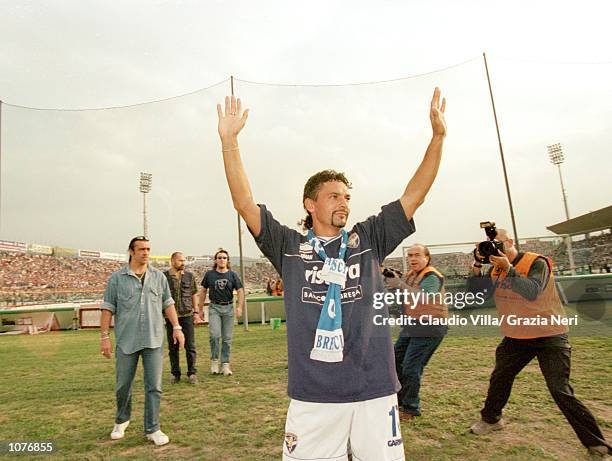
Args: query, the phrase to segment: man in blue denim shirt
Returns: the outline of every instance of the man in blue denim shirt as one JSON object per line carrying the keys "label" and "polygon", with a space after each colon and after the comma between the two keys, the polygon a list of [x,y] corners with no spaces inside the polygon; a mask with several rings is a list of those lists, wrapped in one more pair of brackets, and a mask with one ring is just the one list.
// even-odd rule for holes
{"label": "man in blue denim shirt", "polygon": [[111,434],[111,440],[123,439],[125,430],[129,424],[131,412],[131,389],[139,357],[142,356],[144,375],[145,399],[144,424],[146,436],[158,446],[168,444],[169,438],[160,429],[159,416],[160,410],[163,352],[163,339],[165,331],[163,311],[173,326],[173,340],[183,347],[184,343],[184,336],[181,330],[167,280],[164,273],[148,265],[150,250],[149,240],[144,237],[135,237],[129,243],[129,264],[112,274],[107,285],[101,310],[101,354],[108,358],[112,357],[112,347],[109,334],[111,316],[115,315],[116,357],[116,389],[117,409],[114,428]]}

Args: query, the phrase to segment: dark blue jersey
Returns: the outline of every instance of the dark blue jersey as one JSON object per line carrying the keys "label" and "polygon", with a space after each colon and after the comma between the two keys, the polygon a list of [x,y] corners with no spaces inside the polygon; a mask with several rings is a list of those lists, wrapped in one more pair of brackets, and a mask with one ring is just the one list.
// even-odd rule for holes
{"label": "dark blue jersey", "polygon": [[[346,258],[348,269],[346,286],[341,292],[344,344],[344,358],[342,362],[330,363],[312,360],[310,355],[323,302],[328,287],[319,275],[323,263],[302,234],[278,223],[264,205],[260,205],[261,221],[261,233],[255,239],[259,248],[282,276],[285,291],[284,296],[287,324],[289,376],[288,393],[291,398],[303,401],[337,403],[361,401],[391,395],[400,389],[396,375],[390,329],[386,326],[376,326],[373,319],[375,315],[387,316],[387,308],[377,309],[373,307],[373,294],[385,292],[379,265],[404,239],[415,231],[414,222],[407,219],[399,200],[383,207],[379,214],[357,224],[350,230]],[[337,258],[340,244],[340,236],[328,240],[324,243],[326,255]]]}

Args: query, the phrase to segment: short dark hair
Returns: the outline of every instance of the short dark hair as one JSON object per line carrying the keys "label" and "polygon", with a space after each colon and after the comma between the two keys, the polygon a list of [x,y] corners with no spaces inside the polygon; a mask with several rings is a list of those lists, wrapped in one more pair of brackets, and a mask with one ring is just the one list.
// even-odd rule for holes
{"label": "short dark hair", "polygon": [[[333,170],[323,170],[311,176],[305,184],[303,194],[303,205],[307,198],[314,200],[316,200],[321,187],[323,183],[334,181],[343,182],[349,189],[353,186],[346,177],[344,173]],[[312,229],[313,223],[312,217],[310,212],[306,209],[307,215],[300,223],[304,230]]]}
{"label": "short dark hair", "polygon": [[[132,238],[129,244],[128,251],[131,250],[133,251],[135,242],[140,241],[147,241],[148,243],[149,239],[147,237],[143,236],[135,236],[137,237]],[[131,261],[131,254],[129,257],[129,261]]]}

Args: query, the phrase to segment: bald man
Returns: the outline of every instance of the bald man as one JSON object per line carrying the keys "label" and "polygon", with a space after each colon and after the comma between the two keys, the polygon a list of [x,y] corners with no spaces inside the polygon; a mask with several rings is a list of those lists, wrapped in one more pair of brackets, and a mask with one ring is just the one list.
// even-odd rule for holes
{"label": "bald man", "polygon": [[448,318],[448,309],[444,302],[444,276],[431,265],[431,257],[428,248],[420,244],[414,244],[408,250],[407,254],[410,271],[401,278],[397,277],[387,278],[386,282],[389,288],[418,294],[417,301],[403,306],[403,314],[415,320],[415,324],[406,324],[402,329],[394,346],[396,369],[402,388],[398,393],[400,419],[407,420],[421,415],[420,392],[422,377],[426,366],[441,343],[448,330],[445,324],[433,325],[428,321],[418,321],[424,316],[443,318]]}
{"label": "bald man", "polygon": [[504,337],[496,350],[496,359],[484,407],[481,411],[481,419],[471,426],[471,431],[480,436],[503,428],[502,411],[509,398],[515,377],[533,358],[537,358],[548,388],[554,400],[574,430],[579,439],[592,455],[606,456],[612,452],[612,447],[605,439],[592,414],[575,396],[569,382],[571,355],[567,326],[550,320],[564,318],[564,310],[556,290],[551,259],[536,253],[518,251],[514,245],[514,241],[505,229],[498,229],[496,239],[503,244],[503,251],[496,256],[490,256],[491,268],[483,275],[482,262],[474,261],[468,283],[468,291],[485,291],[493,294],[498,312],[502,320],[501,329]]}
{"label": "bald man", "polygon": [[[185,270],[186,259],[182,252],[174,252],[171,256],[171,267],[163,273],[168,281],[171,294],[174,300],[178,319],[185,337],[184,347],[186,355],[188,382],[194,385],[198,383],[197,376],[196,361],[195,324],[199,323],[197,293],[198,291],[194,274]],[[172,341],[173,328],[168,318],[166,318],[166,326],[172,377],[170,382],[175,385],[181,381],[181,372],[179,356],[179,344]]]}

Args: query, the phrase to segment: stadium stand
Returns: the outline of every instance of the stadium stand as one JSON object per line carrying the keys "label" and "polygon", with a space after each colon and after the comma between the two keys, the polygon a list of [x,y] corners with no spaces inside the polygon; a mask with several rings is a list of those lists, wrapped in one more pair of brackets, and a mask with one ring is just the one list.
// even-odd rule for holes
{"label": "stadium stand", "polygon": [[[73,257],[33,254],[22,252],[0,251],[0,305],[6,306],[56,302],[88,301],[101,299],[110,274],[122,266],[125,262],[94,258],[73,256]],[[277,274],[268,261],[245,265],[245,276],[248,292],[265,291],[265,280],[270,277],[276,278]],[[211,263],[194,262],[187,267],[193,272],[200,281],[204,273],[213,267]],[[168,269],[168,264],[162,260],[152,260],[152,264],[161,270]]]}
{"label": "stadium stand", "polygon": [[[92,251],[67,249],[54,247],[53,254],[39,254],[25,248],[42,248],[34,245],[28,246],[22,243],[4,241],[0,251],[0,306],[15,306],[41,303],[58,302],[93,301],[101,299],[110,274],[121,267],[125,262],[100,257],[103,253]],[[548,228],[562,233],[571,230],[573,237],[572,245],[577,274],[583,274],[609,272],[612,265],[612,237],[610,221],[612,214],[612,206],[550,227]],[[559,237],[552,239],[530,239],[521,242],[521,251],[532,251],[552,257],[555,272],[567,275],[569,271],[569,260],[565,243]],[[465,280],[472,258],[471,252],[432,253],[432,264],[444,273],[449,284],[459,284]],[[265,291],[266,280],[270,278],[277,279],[278,275],[267,259],[245,258],[245,283],[248,293]],[[212,268],[212,257],[188,257],[188,268],[200,281],[205,272]],[[387,259],[383,265],[402,271],[404,262],[401,257]],[[168,269],[168,257],[152,258],[152,264],[162,270]],[[232,258],[233,269],[239,271],[237,258]]]}

